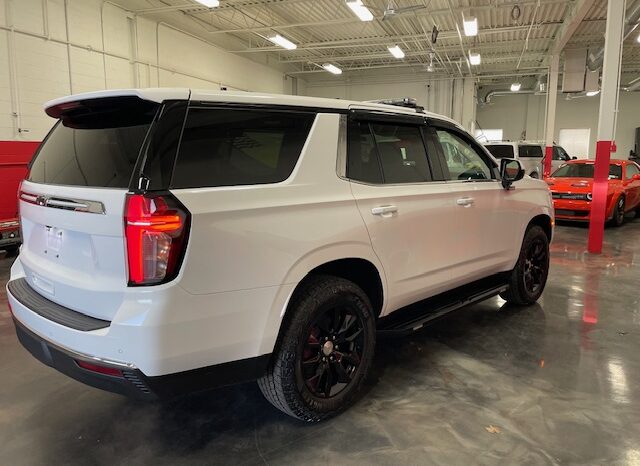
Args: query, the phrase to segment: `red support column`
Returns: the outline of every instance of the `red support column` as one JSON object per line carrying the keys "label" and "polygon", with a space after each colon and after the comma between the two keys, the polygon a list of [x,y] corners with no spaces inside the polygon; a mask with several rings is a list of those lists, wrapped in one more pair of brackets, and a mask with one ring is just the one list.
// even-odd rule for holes
{"label": "red support column", "polygon": [[553,147],[548,145],[545,149],[545,154],[543,170],[543,178],[546,178],[550,176],[551,172],[552,165]]}
{"label": "red support column", "polygon": [[596,154],[594,172],[594,179],[592,191],[592,197],[588,243],[588,251],[591,253],[600,253],[602,249],[606,211],[610,157],[613,145],[613,141],[598,141],[596,145]]}

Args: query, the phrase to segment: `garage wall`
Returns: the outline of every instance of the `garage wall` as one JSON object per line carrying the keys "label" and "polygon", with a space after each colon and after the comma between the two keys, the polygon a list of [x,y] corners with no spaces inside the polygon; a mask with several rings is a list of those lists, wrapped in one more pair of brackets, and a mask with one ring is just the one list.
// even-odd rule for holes
{"label": "garage wall", "polygon": [[[480,127],[487,129],[504,129],[504,139],[516,140],[526,137],[527,139],[544,140],[545,108],[545,96],[527,95],[515,95],[511,96],[494,97],[489,105],[477,107],[477,121]],[[565,129],[590,128],[589,157],[594,157],[597,132],[599,101],[599,96],[566,100],[564,94],[558,96],[555,133],[554,139],[558,142],[560,129]],[[640,126],[640,93],[621,92],[620,96],[616,135],[617,152],[614,157],[627,159],[629,150],[633,148],[635,139],[635,128]],[[483,89],[482,96],[486,93]]]}
{"label": "garage wall", "polygon": [[370,79],[364,78],[359,78],[349,81],[343,81],[332,83],[327,81],[317,82],[307,82],[305,95],[320,97],[336,98],[357,101],[409,97],[415,98],[419,104],[429,111],[450,117],[457,121],[469,130],[473,130],[475,119],[475,104],[476,88],[472,80],[452,79],[436,81],[396,80],[392,82],[374,82]]}
{"label": "garage wall", "polygon": [[68,94],[102,89],[159,86],[215,88],[222,86],[232,89],[282,93],[294,89],[293,80],[277,70],[230,53],[163,23],[158,23],[143,17],[135,17],[116,5],[98,0],[0,0],[0,140],[41,140],[54,122],[42,112],[42,105],[45,101]]}

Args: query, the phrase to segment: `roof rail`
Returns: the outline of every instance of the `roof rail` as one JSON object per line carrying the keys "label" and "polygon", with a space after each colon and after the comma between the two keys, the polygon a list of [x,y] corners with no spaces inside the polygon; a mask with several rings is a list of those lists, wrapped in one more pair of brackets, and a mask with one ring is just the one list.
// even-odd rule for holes
{"label": "roof rail", "polygon": [[424,112],[424,107],[417,105],[417,102],[415,98],[405,97],[403,98],[397,98],[376,100],[365,101],[368,103],[373,103],[389,105],[398,106],[408,108],[412,108],[419,112]]}

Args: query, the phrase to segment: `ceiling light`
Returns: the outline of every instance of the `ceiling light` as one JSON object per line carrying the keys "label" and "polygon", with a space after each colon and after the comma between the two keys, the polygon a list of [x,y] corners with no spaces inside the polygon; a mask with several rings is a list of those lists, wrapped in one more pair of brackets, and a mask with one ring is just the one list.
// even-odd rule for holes
{"label": "ceiling light", "polygon": [[463,18],[463,24],[465,36],[476,36],[478,33],[478,22],[476,17],[470,17],[466,18]]}
{"label": "ceiling light", "polygon": [[363,5],[362,0],[347,0],[346,4],[361,21],[373,21],[374,17],[370,10],[365,6]]}
{"label": "ceiling light", "polygon": [[481,61],[481,57],[479,53],[474,53],[470,51],[469,52],[469,61],[471,65],[480,65]]}
{"label": "ceiling light", "polygon": [[516,92],[520,91],[521,87],[521,83],[519,83],[515,82],[517,83],[512,83],[510,89],[512,92]]}
{"label": "ceiling light", "polygon": [[276,36],[268,37],[269,41],[286,49],[291,50],[296,49],[297,45],[285,38],[278,34],[274,35]]}
{"label": "ceiling light", "polygon": [[637,39],[636,39],[639,44],[640,42],[640,33],[637,37]]}
{"label": "ceiling light", "polygon": [[586,96],[590,96],[589,97],[598,95],[600,92],[600,90],[596,90],[594,91],[590,91],[586,92]]}
{"label": "ceiling light", "polygon": [[326,63],[321,66],[325,69],[325,70],[333,74],[337,75],[342,74],[342,69],[341,69],[334,65],[329,63]]}
{"label": "ceiling light", "polygon": [[396,45],[392,47],[388,47],[389,52],[397,59],[401,59],[405,57],[405,53],[403,51],[399,46]]}
{"label": "ceiling light", "polygon": [[219,7],[219,0],[195,0],[196,2],[201,4],[209,8],[212,8]]}

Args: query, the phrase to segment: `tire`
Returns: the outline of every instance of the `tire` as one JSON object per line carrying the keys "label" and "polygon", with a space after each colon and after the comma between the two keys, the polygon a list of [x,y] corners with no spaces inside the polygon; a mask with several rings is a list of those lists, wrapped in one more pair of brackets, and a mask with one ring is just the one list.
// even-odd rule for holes
{"label": "tire", "polygon": [[611,225],[618,227],[624,223],[625,219],[625,200],[624,196],[620,196],[616,203],[611,221]]}
{"label": "tire", "polygon": [[535,225],[528,228],[525,234],[519,257],[515,267],[510,274],[509,281],[509,288],[499,295],[510,304],[521,306],[534,304],[542,294],[547,281],[549,266],[549,242],[546,234],[540,226]]}
{"label": "tire", "polygon": [[532,172],[530,175],[530,177],[534,179],[538,179],[539,177],[538,173],[536,172]]}
{"label": "tire", "polygon": [[[351,405],[355,400],[370,369],[374,352],[376,332],[371,303],[366,294],[355,284],[345,279],[329,276],[317,276],[309,279],[295,294],[289,310],[290,317],[266,375],[258,380],[259,387],[268,401],[284,413],[307,422],[317,422],[336,415]],[[348,351],[340,349],[340,345],[348,345]],[[334,326],[341,329],[336,332]]]}

